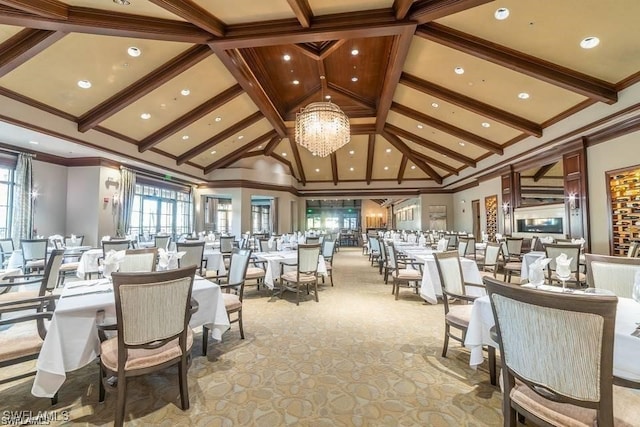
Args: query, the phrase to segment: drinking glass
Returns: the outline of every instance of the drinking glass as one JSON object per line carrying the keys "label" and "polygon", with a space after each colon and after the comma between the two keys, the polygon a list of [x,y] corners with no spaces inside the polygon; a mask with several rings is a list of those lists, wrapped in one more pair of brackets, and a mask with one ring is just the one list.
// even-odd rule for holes
{"label": "drinking glass", "polygon": [[562,284],[562,292],[570,292],[572,291],[566,289],[566,281],[570,279],[571,277],[571,271],[569,266],[567,265],[557,265],[556,272],[556,274],[559,280],[561,280]]}

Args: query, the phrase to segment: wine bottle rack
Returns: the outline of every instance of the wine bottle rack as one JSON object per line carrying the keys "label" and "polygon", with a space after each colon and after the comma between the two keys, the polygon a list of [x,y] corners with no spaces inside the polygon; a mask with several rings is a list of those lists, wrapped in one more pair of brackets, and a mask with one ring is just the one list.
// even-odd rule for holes
{"label": "wine bottle rack", "polygon": [[611,254],[615,256],[626,256],[629,246],[632,241],[640,240],[640,166],[625,170],[620,170],[607,173],[609,188],[609,194],[611,211]]}

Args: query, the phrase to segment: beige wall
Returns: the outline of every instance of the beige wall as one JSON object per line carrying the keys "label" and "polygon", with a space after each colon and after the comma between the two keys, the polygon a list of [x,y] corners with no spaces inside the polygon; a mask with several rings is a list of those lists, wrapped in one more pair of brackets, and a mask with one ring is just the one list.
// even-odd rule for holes
{"label": "beige wall", "polygon": [[[462,231],[473,232],[473,221],[471,203],[474,200],[480,200],[480,212],[481,230],[486,230],[486,213],[484,205],[485,197],[493,195],[498,195],[498,206],[502,205],[501,196],[501,181],[500,176],[486,181],[480,182],[478,186],[453,194],[452,201],[454,216],[453,224],[456,231]],[[502,232],[504,221],[502,210],[498,208],[498,232]]]}
{"label": "beige wall", "polygon": [[413,209],[413,220],[396,221],[396,229],[405,230],[422,230],[421,198],[412,198],[396,205],[394,205],[394,215],[406,209]]}
{"label": "beige wall", "polygon": [[55,234],[65,235],[66,229],[66,224],[65,220],[66,216],[67,194],[67,168],[63,166],[33,160],[33,188],[38,192],[38,196],[34,202],[34,220],[33,227],[38,235],[49,236]]}
{"label": "beige wall", "polygon": [[386,208],[382,207],[377,203],[369,199],[361,199],[361,217],[362,231],[365,232],[367,227],[367,216],[376,218],[381,217],[382,219],[382,223],[386,223]]}
{"label": "beige wall", "polygon": [[421,214],[421,222],[423,230],[428,230],[430,222],[429,219],[429,206],[446,206],[447,218],[447,225],[446,229],[449,230],[455,228],[455,213],[453,207],[453,195],[449,194],[425,194],[420,196]]}
{"label": "beige wall", "polygon": [[98,212],[100,208],[98,201],[98,192],[100,175],[100,171],[98,167],[72,167],[67,169],[67,174],[66,191],[67,195],[66,210],[66,234],[85,235],[83,244],[94,246],[99,242],[98,233]]}

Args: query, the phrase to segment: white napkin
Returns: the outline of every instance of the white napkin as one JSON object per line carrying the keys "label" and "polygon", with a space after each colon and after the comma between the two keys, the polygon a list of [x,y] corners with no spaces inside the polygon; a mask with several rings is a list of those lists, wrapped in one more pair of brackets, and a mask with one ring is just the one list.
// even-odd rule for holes
{"label": "white napkin", "polygon": [[268,241],[267,245],[269,249],[273,249],[274,241],[275,240],[273,236],[271,236]]}
{"label": "white napkin", "polygon": [[409,234],[407,237],[407,242],[410,243],[416,243],[416,241],[417,239],[415,234]]}
{"label": "white napkin", "polygon": [[186,253],[185,251],[177,252],[168,252],[162,248],[158,248],[158,255],[159,259],[158,262],[158,266],[160,270],[166,270],[172,268],[177,268],[177,260],[183,257]]}
{"label": "white napkin", "polygon": [[103,263],[103,275],[106,277],[110,277],[111,273],[112,273],[118,270],[120,262],[124,259],[125,255],[125,250],[118,251],[110,250],[105,256]]}
{"label": "white napkin", "polygon": [[536,286],[543,284],[545,279],[544,269],[551,260],[550,258],[537,258],[529,267],[529,271],[528,275],[530,283]]}
{"label": "white napkin", "polygon": [[64,241],[64,239],[62,235],[56,234],[57,235],[53,235],[49,236],[49,240],[51,241],[55,240]]}
{"label": "white napkin", "polygon": [[437,244],[437,250],[440,251],[446,251],[448,242],[447,239],[442,238],[442,239],[439,240]]}
{"label": "white napkin", "polygon": [[543,244],[553,244],[554,240],[554,238],[550,236],[545,236],[540,238],[540,242]]}
{"label": "white napkin", "polygon": [[496,240],[499,240],[503,238],[503,235],[500,233],[496,233],[495,236]]}
{"label": "white napkin", "polygon": [[567,255],[565,253],[561,253],[556,259],[556,274],[560,277],[566,276],[570,275],[571,271],[570,266],[572,258],[567,258]]}
{"label": "white napkin", "polygon": [[426,246],[426,239],[424,235],[421,235],[418,240],[418,242],[419,246],[424,247]]}
{"label": "white napkin", "polygon": [[584,248],[585,239],[583,238],[579,238],[577,239],[573,239],[571,240],[572,244],[580,244],[582,249],[583,246]]}
{"label": "white napkin", "polygon": [[110,236],[103,236],[101,240],[102,241],[110,241],[111,237],[110,239]]}

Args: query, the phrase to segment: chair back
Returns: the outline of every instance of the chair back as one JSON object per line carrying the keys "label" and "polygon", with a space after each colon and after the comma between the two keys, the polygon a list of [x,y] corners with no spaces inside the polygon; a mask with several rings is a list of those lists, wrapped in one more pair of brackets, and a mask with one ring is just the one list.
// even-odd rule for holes
{"label": "chair back", "polygon": [[466,256],[468,243],[468,239],[463,237],[459,239],[458,246],[457,251],[458,249],[458,254],[461,258],[462,257]]}
{"label": "chair back", "polygon": [[110,240],[108,241],[102,241],[103,255],[106,256],[106,254],[112,250],[117,251],[115,252],[121,251],[125,251],[129,248],[130,244],[130,240]]}
{"label": "chair back", "polygon": [[269,252],[276,251],[277,249],[277,245],[275,241],[274,240],[273,247],[269,249],[269,239],[267,238],[259,238],[258,240],[260,252]]}
{"label": "chair back", "polygon": [[245,280],[246,273],[251,256],[251,250],[247,249],[239,249],[235,248],[232,253],[227,278],[228,276],[227,286],[236,287],[243,285]]}
{"label": "chair back", "polygon": [[640,269],[640,258],[615,257],[602,255],[586,254],[587,276],[587,282],[590,287],[609,290],[619,297],[632,298],[632,294],[635,281],[635,275]]}
{"label": "chair back", "polygon": [[171,236],[169,235],[158,235],[154,236],[154,247],[159,249],[161,248],[167,250],[169,244],[171,240]]}
{"label": "chair back", "polygon": [[53,292],[58,283],[58,277],[59,271],[64,259],[64,249],[54,249],[51,253],[45,267],[43,275],[39,296],[44,296],[46,292]]}
{"label": "chair back", "polygon": [[457,295],[465,295],[464,281],[460,259],[457,251],[447,251],[449,252],[434,253],[434,256],[440,279],[443,292],[444,295],[450,295],[455,297]]}
{"label": "chair back", "polygon": [[131,273],[138,272],[152,272],[156,270],[156,262],[158,253],[158,249],[154,247],[155,248],[131,249],[125,250],[125,255],[122,261],[120,262],[118,271],[121,272]]}
{"label": "chair back", "polygon": [[322,244],[322,255],[325,260],[325,261],[330,262],[332,261],[333,253],[334,255],[336,242],[337,241],[325,239]]}
{"label": "chair back", "polygon": [[22,249],[24,262],[35,260],[45,259],[47,253],[48,239],[21,239],[21,247]]}
{"label": "chair back", "polygon": [[384,241],[383,238],[373,236],[369,239],[370,249],[370,253],[380,253],[381,245],[380,241]]}
{"label": "chair back", "polygon": [[495,268],[497,267],[502,249],[500,244],[491,242],[486,244],[485,253],[484,266],[487,267],[493,266]]}
{"label": "chair back", "polygon": [[380,239],[381,251],[381,256],[383,256],[382,253],[384,252],[385,259],[387,263],[388,268],[394,271],[394,272],[398,270],[398,257],[397,250],[392,242],[385,244],[383,239]]}
{"label": "chair back", "polygon": [[522,250],[523,238],[506,237],[506,245],[509,258],[517,258],[521,256]]}
{"label": "chair back", "polygon": [[7,260],[8,262],[9,258],[13,252],[14,248],[13,239],[9,238],[5,239],[0,239],[0,265],[3,265]]}
{"label": "chair back", "polygon": [[544,248],[538,236],[533,236],[531,242],[531,251],[544,251]]}
{"label": "chair back", "polygon": [[[612,382],[613,378],[613,342],[617,297],[551,293],[505,283],[492,278],[483,278],[489,294],[495,320],[503,363],[504,397],[510,400],[516,378],[544,398],[598,410],[598,426],[613,426]],[[510,407],[508,400],[505,409]]]}
{"label": "chair back", "polygon": [[75,236],[75,240],[73,240],[71,236],[65,236],[64,239],[64,243],[65,247],[82,246],[83,244],[84,239],[84,235],[77,235],[79,236]]}
{"label": "chair back", "polygon": [[186,252],[178,261],[179,267],[185,267],[193,265],[197,267],[200,271],[202,264],[205,241],[189,241],[188,242],[178,243],[176,245],[176,252]]}
{"label": "chair back", "polygon": [[560,244],[549,244],[545,245],[545,253],[547,258],[550,258],[550,262],[547,266],[549,273],[556,270],[556,258],[563,253],[566,254],[567,258],[571,258],[570,269],[572,273],[577,273],[578,271],[581,248],[580,244],[575,245],[571,244],[562,243]]}
{"label": "chair back", "polygon": [[632,241],[629,245],[628,251],[626,257],[631,258],[640,257],[640,242],[636,241]]}
{"label": "chair back", "polygon": [[167,271],[147,273],[123,273],[117,272],[112,274],[118,333],[118,366],[125,367],[129,348],[157,348],[178,337],[183,355],[186,350],[188,323],[190,319],[190,305],[195,269],[195,265],[190,267]]}
{"label": "chair back", "polygon": [[458,245],[458,235],[456,234],[444,234],[444,238],[447,239],[447,249],[456,249]]}
{"label": "chair back", "polygon": [[306,244],[316,244],[320,243],[320,237],[318,236],[307,236],[305,242],[306,240]]}
{"label": "chair back", "polygon": [[223,253],[228,253],[226,254],[232,253],[232,252],[234,248],[235,236],[221,236],[220,239],[220,252]]}
{"label": "chair back", "polygon": [[316,274],[318,266],[319,257],[320,253],[320,244],[302,244],[298,246],[298,272],[303,273],[312,274]]}

